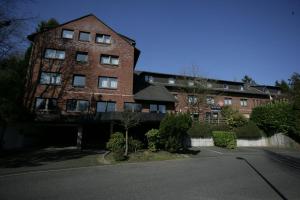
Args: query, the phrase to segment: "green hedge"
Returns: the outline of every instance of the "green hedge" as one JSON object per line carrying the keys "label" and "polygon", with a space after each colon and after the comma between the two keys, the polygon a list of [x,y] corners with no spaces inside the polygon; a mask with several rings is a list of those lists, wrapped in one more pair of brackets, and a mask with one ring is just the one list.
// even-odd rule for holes
{"label": "green hedge", "polygon": [[207,123],[201,122],[194,122],[191,128],[187,131],[188,135],[192,138],[211,138],[212,136],[212,125]]}
{"label": "green hedge", "polygon": [[160,140],[162,148],[170,152],[175,152],[181,150],[185,148],[185,140],[187,136],[187,132],[188,130],[191,126],[192,122],[191,118],[189,114],[167,114],[161,122],[160,125],[159,130],[160,136]]}
{"label": "green hedge", "polygon": [[222,147],[230,149],[232,149],[236,148],[237,144],[236,140],[236,136],[234,132],[218,131],[213,131],[212,136],[213,134],[213,139],[215,146]]}
{"label": "green hedge", "polygon": [[259,129],[257,125],[254,122],[250,121],[248,123],[241,127],[236,128],[234,131],[236,134],[237,138],[246,139],[258,139],[262,137],[263,135],[263,131]]}
{"label": "green hedge", "polygon": [[278,102],[273,102],[268,104],[256,107],[253,109],[250,118],[253,122],[269,136],[280,132],[287,133],[291,132],[294,128],[294,124],[292,123],[296,120],[295,119],[294,113],[292,105],[287,102],[281,101],[276,101]]}

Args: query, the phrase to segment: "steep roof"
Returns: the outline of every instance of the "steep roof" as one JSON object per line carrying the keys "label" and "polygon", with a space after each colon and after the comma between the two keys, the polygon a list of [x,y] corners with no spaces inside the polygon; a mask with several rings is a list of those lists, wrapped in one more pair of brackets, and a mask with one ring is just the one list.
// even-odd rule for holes
{"label": "steep roof", "polygon": [[54,27],[39,32],[33,33],[27,37],[30,41],[33,41],[35,36],[41,33],[57,28],[73,22],[76,21],[80,20],[84,18],[89,17],[91,16],[96,18],[97,20],[103,24],[112,31],[118,35],[125,41],[130,44],[130,45],[135,46],[136,44],[135,40],[128,37],[124,35],[117,32],[101,20],[96,16],[94,14],[90,13],[90,14],[74,19],[66,22]]}
{"label": "steep roof", "polygon": [[163,86],[157,85],[149,85],[149,86],[141,90],[134,95],[135,100],[139,100],[156,101],[171,102],[175,102],[175,99],[173,95]]}

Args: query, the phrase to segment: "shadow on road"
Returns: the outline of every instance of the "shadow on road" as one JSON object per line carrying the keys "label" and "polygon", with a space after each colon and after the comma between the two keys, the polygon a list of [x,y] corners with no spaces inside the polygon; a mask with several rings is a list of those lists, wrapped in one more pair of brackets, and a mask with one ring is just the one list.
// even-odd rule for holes
{"label": "shadow on road", "polygon": [[54,162],[67,161],[65,160],[77,159],[90,155],[100,154],[99,152],[88,150],[81,151],[76,149],[65,149],[53,150],[49,150],[41,149],[43,150],[38,150],[19,153],[7,154],[1,155],[0,162],[0,168],[11,168],[28,167],[32,167],[44,165],[45,163]]}

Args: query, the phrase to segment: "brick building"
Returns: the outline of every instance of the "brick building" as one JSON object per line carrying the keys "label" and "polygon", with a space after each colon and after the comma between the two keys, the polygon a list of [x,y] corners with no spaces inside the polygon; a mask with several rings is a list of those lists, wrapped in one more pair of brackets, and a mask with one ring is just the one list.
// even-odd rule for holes
{"label": "brick building", "polygon": [[[196,77],[170,74],[165,74],[154,72],[136,71],[135,67],[141,52],[135,46],[135,41],[115,31],[95,16],[90,14],[38,33],[33,34],[28,37],[32,42],[31,66],[28,75],[26,104],[36,111],[38,120],[65,121],[69,118],[80,116],[94,116],[96,113],[103,117],[107,113],[111,113],[107,119],[114,119],[114,114],[126,110],[145,113],[163,114],[169,112],[189,112],[196,118],[208,120],[218,120],[220,111],[223,105],[228,105],[237,109],[248,118],[252,108],[260,104],[270,101],[270,98],[276,98],[280,93],[279,88],[272,86],[252,85],[236,82],[223,80],[205,79]],[[199,85],[206,91],[202,94],[204,101],[202,107],[195,109],[196,103],[201,101],[195,90]]]}

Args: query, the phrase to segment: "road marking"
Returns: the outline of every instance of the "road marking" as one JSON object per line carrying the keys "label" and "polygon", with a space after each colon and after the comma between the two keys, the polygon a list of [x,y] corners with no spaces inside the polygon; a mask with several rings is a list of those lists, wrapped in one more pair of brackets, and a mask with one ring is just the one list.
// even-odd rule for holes
{"label": "road marking", "polygon": [[209,151],[220,154],[224,154],[221,152],[209,149],[206,149]]}

